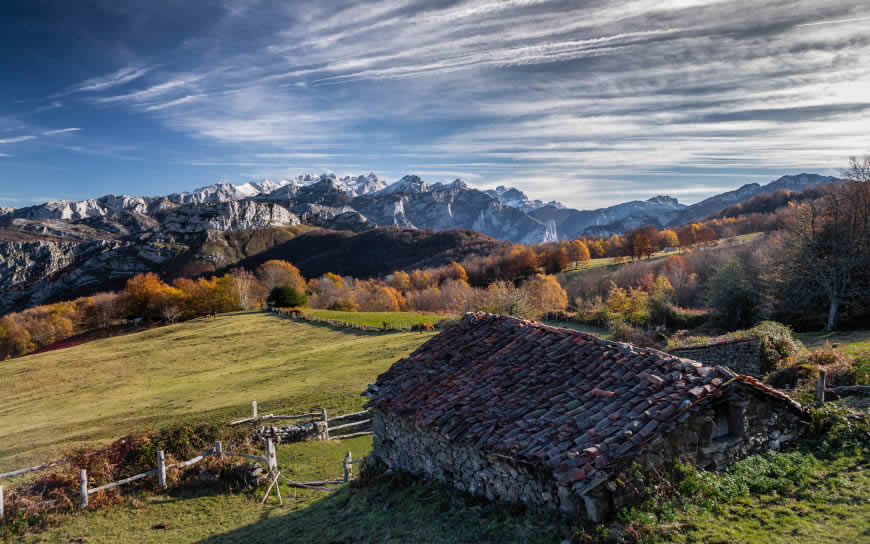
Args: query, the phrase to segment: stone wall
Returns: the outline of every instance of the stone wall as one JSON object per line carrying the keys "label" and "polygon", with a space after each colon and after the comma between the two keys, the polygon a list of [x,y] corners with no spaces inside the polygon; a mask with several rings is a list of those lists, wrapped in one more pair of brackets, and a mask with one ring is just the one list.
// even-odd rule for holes
{"label": "stone wall", "polygon": [[728,368],[737,373],[759,377],[763,370],[761,358],[760,338],[752,337],[696,346],[679,347],[669,350],[669,353],[682,358],[686,358],[711,365],[720,365]]}
{"label": "stone wall", "polygon": [[[572,487],[559,485],[549,469],[518,463],[506,456],[485,454],[470,446],[452,443],[441,435],[418,427],[410,421],[373,409],[374,455],[394,469],[447,483],[460,490],[490,499],[558,510],[599,522],[623,506],[636,503],[641,497],[634,490],[630,466],[615,467],[608,477],[595,482],[579,481]],[[776,449],[798,436],[800,415],[783,402],[736,383],[719,399],[703,404],[684,414],[674,431],[655,437],[636,461],[645,474],[659,473],[676,458],[710,470],[722,470],[732,463],[753,454]]]}
{"label": "stone wall", "polygon": [[289,443],[294,442],[325,439],[325,432],[326,424],[321,421],[310,421],[296,424],[290,424],[282,426],[262,426],[257,428],[253,434],[253,439],[257,441],[264,441],[270,437],[275,443]]}
{"label": "stone wall", "polygon": [[465,445],[452,443],[439,434],[421,429],[409,421],[373,408],[373,454],[385,463],[392,469],[447,483],[460,490],[492,500],[500,500],[556,509],[559,505],[559,490],[552,475],[537,474],[533,467],[517,462],[506,456],[484,455],[481,451]]}

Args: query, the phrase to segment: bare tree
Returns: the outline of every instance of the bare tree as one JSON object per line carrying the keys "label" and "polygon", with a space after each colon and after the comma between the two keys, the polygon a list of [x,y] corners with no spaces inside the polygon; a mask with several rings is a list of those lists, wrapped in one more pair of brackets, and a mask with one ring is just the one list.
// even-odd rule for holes
{"label": "bare tree", "polygon": [[165,321],[169,323],[173,323],[177,320],[181,313],[179,307],[175,305],[167,305],[161,309],[161,315]]}
{"label": "bare tree", "polygon": [[793,299],[799,302],[809,302],[816,298],[823,299],[827,306],[826,331],[835,328],[841,307],[866,295],[870,289],[870,154],[862,159],[852,158],[844,176],[848,181],[821,199],[801,205],[787,226],[789,236],[782,248],[779,263],[782,273],[781,277]]}
{"label": "bare tree", "polygon": [[119,294],[107,292],[97,294],[93,297],[95,313],[97,327],[106,328],[110,326],[117,310]]}
{"label": "bare tree", "polygon": [[232,271],[233,284],[238,295],[239,299],[239,306],[244,310],[250,310],[254,305],[254,299],[255,285],[257,281],[255,276],[250,272],[244,269]]}

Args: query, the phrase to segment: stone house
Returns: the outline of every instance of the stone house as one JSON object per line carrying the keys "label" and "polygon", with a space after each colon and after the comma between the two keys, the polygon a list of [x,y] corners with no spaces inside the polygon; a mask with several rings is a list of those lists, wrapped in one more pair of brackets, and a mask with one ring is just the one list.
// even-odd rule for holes
{"label": "stone house", "polygon": [[639,498],[631,482],[636,470],[651,471],[677,458],[710,469],[721,469],[750,454],[776,448],[797,436],[803,411],[799,404],[753,378],[658,351],[603,340],[593,335],[504,316],[470,314],[395,364],[366,391],[373,417],[374,455],[393,469],[445,482],[463,491],[497,500],[559,510],[596,521]]}

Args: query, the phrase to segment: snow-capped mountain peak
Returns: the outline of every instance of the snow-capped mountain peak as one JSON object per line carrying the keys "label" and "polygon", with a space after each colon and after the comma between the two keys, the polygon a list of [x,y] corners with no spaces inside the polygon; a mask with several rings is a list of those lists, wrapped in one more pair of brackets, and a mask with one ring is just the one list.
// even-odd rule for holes
{"label": "snow-capped mountain peak", "polygon": [[556,201],[544,202],[540,200],[530,200],[524,192],[512,187],[506,187],[502,185],[495,189],[486,191],[486,194],[499,201],[503,204],[523,211],[530,211],[547,206],[559,209],[564,208],[564,205]]}
{"label": "snow-capped mountain peak", "polygon": [[399,180],[385,187],[378,192],[380,194],[387,194],[400,193],[415,194],[425,192],[429,190],[429,186],[418,176],[414,175],[406,175]]}

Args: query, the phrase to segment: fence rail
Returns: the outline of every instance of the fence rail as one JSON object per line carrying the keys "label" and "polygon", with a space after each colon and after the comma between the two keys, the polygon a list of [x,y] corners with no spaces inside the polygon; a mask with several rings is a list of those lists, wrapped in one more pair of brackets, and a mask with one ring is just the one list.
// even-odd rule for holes
{"label": "fence rail", "polygon": [[[26,474],[32,472],[43,470],[70,463],[72,459],[63,459],[61,460],[53,461],[40,465],[12,471],[4,473],[0,473],[0,478],[11,477]],[[98,450],[85,454],[86,457],[90,457],[108,451],[105,447],[104,449]],[[126,443],[126,440],[121,440],[121,444]]]}
{"label": "fence rail", "polygon": [[261,416],[258,413],[258,405],[256,400],[251,402],[252,415],[249,417],[229,422],[230,427],[247,423],[254,424],[261,422],[281,420],[297,420],[308,419],[317,424],[322,424],[315,432],[315,440],[325,440],[363,436],[372,434],[372,431],[366,431],[330,436],[330,432],[373,423],[371,418],[360,421],[343,424],[335,426],[330,426],[330,422],[336,422],[355,417],[370,415],[370,411],[366,410],[329,417],[325,408],[318,412],[290,415],[281,415],[269,414]]}

